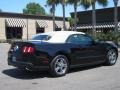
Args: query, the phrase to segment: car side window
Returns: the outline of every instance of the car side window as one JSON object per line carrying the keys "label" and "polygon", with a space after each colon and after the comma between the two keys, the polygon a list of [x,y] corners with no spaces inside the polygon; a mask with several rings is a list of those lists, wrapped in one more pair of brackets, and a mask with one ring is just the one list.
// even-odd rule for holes
{"label": "car side window", "polygon": [[81,44],[87,45],[92,43],[93,40],[91,39],[92,38],[86,35],[78,34],[74,34],[76,35],[72,35],[67,39],[67,43]]}
{"label": "car side window", "polygon": [[35,36],[31,39],[34,40],[45,40],[46,41],[50,39],[52,37],[48,35],[38,35],[36,36]]}

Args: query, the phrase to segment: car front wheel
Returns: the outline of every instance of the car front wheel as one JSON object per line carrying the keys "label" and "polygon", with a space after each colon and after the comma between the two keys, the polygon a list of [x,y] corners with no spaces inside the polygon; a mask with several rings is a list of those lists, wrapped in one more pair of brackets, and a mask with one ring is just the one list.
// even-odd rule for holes
{"label": "car front wheel", "polygon": [[114,49],[110,49],[107,54],[107,65],[114,65],[116,63],[117,59],[117,54],[115,50]]}
{"label": "car front wheel", "polygon": [[52,61],[50,65],[50,73],[54,76],[56,77],[63,76],[68,72],[69,65],[67,57],[63,55],[57,55]]}

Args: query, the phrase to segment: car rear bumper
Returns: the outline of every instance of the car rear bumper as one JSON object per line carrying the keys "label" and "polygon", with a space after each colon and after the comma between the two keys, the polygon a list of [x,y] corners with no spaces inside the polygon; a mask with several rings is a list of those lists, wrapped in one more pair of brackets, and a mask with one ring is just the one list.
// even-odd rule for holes
{"label": "car rear bumper", "polygon": [[36,66],[31,63],[18,61],[13,61],[8,59],[8,65],[10,65],[15,67],[27,69],[32,70],[48,70],[49,68],[49,66]]}

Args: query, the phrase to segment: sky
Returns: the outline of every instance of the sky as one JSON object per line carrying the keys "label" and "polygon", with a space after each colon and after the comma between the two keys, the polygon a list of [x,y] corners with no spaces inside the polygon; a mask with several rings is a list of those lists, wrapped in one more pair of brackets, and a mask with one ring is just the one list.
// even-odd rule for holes
{"label": "sky", "polygon": [[[0,9],[4,12],[11,12],[18,13],[22,13],[23,8],[25,8],[27,3],[31,2],[35,2],[38,3],[43,7],[44,7],[45,10],[48,14],[49,12],[50,7],[47,6],[46,8],[46,0],[1,0],[0,3]],[[66,17],[70,17],[70,13],[74,11],[73,5],[67,5],[66,8],[66,14],[65,12],[66,16]],[[58,16],[62,16],[62,9],[61,5],[58,5],[56,8],[56,10],[55,15]],[[104,8],[112,7],[114,6],[113,0],[108,0],[108,6],[106,7]],[[78,7],[78,11],[84,11],[84,8],[80,6]],[[99,9],[103,8],[105,7],[102,7],[97,4],[96,3],[96,8]],[[119,0],[118,5],[119,7],[120,5],[120,0]],[[91,9],[90,7],[89,10]]]}

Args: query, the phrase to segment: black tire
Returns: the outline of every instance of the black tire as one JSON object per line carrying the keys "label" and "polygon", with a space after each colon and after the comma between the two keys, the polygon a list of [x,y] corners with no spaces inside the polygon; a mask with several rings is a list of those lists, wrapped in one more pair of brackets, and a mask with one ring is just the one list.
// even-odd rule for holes
{"label": "black tire", "polygon": [[66,75],[67,71],[68,72],[69,67],[69,63],[67,57],[63,55],[57,55],[57,57],[56,55],[50,64],[50,72],[52,76],[57,77],[63,76]]}
{"label": "black tire", "polygon": [[111,50],[108,50],[106,57],[106,65],[112,66],[110,65],[115,65],[117,60],[117,52],[113,49],[109,49]]}

